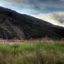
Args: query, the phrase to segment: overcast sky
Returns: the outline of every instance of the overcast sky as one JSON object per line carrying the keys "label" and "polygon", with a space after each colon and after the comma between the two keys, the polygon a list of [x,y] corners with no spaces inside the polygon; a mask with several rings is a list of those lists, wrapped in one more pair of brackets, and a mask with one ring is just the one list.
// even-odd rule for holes
{"label": "overcast sky", "polygon": [[[64,21],[64,4],[64,0],[0,0],[0,6],[2,6],[16,11],[20,13],[31,15],[44,20],[48,22],[50,22],[56,25],[59,25],[64,27],[64,22],[62,24],[61,21]],[[59,19],[61,20],[56,19],[59,17],[55,18],[54,13],[56,13],[56,15],[61,15],[60,16]],[[59,13],[60,11],[60,14]],[[57,14],[57,13],[58,13],[59,14]],[[61,18],[61,16],[62,16],[62,17]]]}
{"label": "overcast sky", "polygon": [[63,12],[62,11],[64,12],[64,0],[0,0],[0,6],[1,6],[12,9],[19,12],[19,13],[28,14],[32,14],[43,13],[47,13],[52,12],[59,11]]}

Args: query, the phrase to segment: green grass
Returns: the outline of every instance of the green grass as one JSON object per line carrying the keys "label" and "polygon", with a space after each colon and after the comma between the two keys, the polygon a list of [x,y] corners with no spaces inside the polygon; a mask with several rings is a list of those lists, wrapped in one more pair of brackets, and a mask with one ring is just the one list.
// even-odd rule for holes
{"label": "green grass", "polygon": [[29,41],[21,42],[18,44],[0,44],[0,64],[64,64],[64,41],[42,41],[36,40],[34,41]]}

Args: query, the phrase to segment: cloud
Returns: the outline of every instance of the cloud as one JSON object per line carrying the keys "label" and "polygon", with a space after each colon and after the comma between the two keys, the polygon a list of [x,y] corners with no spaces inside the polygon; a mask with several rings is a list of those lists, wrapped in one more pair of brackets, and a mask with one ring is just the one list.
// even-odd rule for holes
{"label": "cloud", "polygon": [[34,16],[34,17],[44,20],[51,23],[55,25],[63,26],[64,28],[64,12],[52,12],[54,13],[50,13],[42,14],[43,13],[35,15]]}
{"label": "cloud", "polygon": [[9,8],[16,11],[20,13],[28,14],[32,15],[33,14],[43,13],[47,13],[57,11],[64,11],[64,5],[60,3],[64,3],[64,2],[63,2],[60,0],[0,0],[0,6],[5,6],[3,7]]}
{"label": "cloud", "polygon": [[5,1],[14,2],[18,2],[22,0],[2,0]]}

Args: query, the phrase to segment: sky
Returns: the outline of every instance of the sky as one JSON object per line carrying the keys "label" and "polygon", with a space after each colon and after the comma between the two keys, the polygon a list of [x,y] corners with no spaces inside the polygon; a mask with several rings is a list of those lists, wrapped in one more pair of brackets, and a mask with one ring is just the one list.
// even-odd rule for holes
{"label": "sky", "polygon": [[64,0],[0,0],[0,6],[6,7],[14,10],[20,13],[27,14],[31,14],[29,15],[41,13],[46,13],[58,11],[64,11]]}
{"label": "sky", "polygon": [[[2,6],[16,11],[20,13],[25,14],[31,15],[35,17],[39,18],[43,20],[46,20],[47,22],[47,20],[52,23],[57,25],[61,25],[64,26],[64,22],[62,23],[60,22],[61,20],[64,21],[64,0],[0,0],[0,6]],[[55,12],[58,19],[58,15],[61,15],[59,17],[59,20],[55,18],[55,14],[54,16]],[[62,18],[60,18],[61,17],[62,15]],[[60,13],[61,14],[59,14],[59,13]]]}

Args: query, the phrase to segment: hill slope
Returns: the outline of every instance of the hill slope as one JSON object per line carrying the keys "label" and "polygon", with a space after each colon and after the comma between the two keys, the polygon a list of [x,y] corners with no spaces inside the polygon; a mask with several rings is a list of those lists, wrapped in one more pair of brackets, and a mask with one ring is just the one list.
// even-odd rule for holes
{"label": "hill slope", "polygon": [[64,38],[64,28],[62,27],[57,26],[47,22],[43,20],[38,19],[24,14],[20,14],[12,10],[6,8],[0,7],[0,38],[9,39],[15,38],[19,39],[24,38],[28,39],[31,38],[39,38],[47,36],[53,39],[59,39]]}

